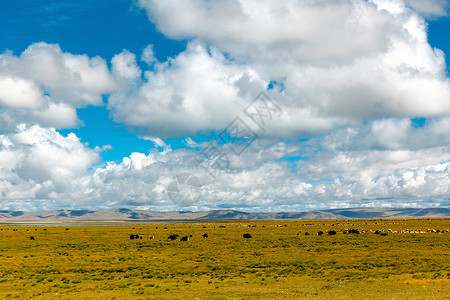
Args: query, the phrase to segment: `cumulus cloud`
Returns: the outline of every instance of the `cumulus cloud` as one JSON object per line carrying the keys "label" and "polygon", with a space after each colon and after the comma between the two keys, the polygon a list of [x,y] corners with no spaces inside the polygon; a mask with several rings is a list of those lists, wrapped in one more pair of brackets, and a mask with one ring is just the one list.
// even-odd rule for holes
{"label": "cumulus cloud", "polygon": [[83,145],[75,135],[62,136],[53,130],[22,126],[15,135],[1,135],[1,186],[3,193],[3,202],[7,209],[22,208],[22,200],[36,200],[27,208],[42,209],[46,207],[96,208],[101,209],[120,207],[160,210],[181,209],[168,198],[167,188],[175,175],[186,172],[198,177],[202,185],[202,197],[188,210],[196,210],[229,208],[251,210],[300,210],[357,206],[427,206],[446,205],[446,200],[450,195],[450,146],[438,146],[415,150],[399,149],[374,150],[370,149],[338,149],[332,138],[313,138],[299,143],[287,142],[274,143],[267,140],[256,140],[238,156],[226,145],[215,144],[216,153],[225,154],[205,156],[201,150],[210,147],[210,143],[196,143],[191,138],[190,143],[194,149],[171,150],[162,140],[154,139],[163,149],[151,151],[147,154],[135,152],[120,162],[109,162],[103,166],[93,167],[98,158],[98,149],[90,149]]}
{"label": "cumulus cloud", "polygon": [[110,74],[105,61],[99,57],[90,58],[85,55],[75,55],[63,52],[58,45],[41,42],[30,45],[18,58],[10,53],[5,53],[0,56],[1,73],[5,75],[15,75],[20,78],[32,80],[37,84],[41,86],[44,92],[49,94],[57,101],[64,101],[71,104],[76,107],[82,107],[88,105],[98,105],[102,103],[102,95],[110,92],[114,90],[114,81]]}
{"label": "cumulus cloud", "polygon": [[91,105],[103,105],[102,95],[118,90],[119,82],[123,79],[112,75],[108,68],[105,60],[99,57],[90,58],[85,55],[76,55],[68,53],[62,51],[59,45],[41,42],[30,45],[20,56],[15,56],[10,50],[0,55],[0,104],[3,108],[0,114],[0,122],[4,131],[14,130],[17,125],[23,123],[34,124],[36,123],[45,126],[59,128],[70,128],[76,126],[78,121],[75,109]]}
{"label": "cumulus cloud", "polygon": [[248,67],[230,63],[223,53],[216,51],[212,48],[208,49],[202,43],[193,42],[188,45],[187,50],[175,58],[163,63],[156,63],[153,71],[145,71],[144,76],[144,83],[137,88],[121,93],[113,93],[108,102],[108,107],[111,111],[115,121],[126,124],[133,128],[138,128],[140,134],[147,136],[158,136],[162,137],[175,136],[180,136],[187,133],[193,134],[200,130],[207,130],[226,126],[239,111],[243,108],[245,103],[240,97],[241,89],[246,93],[248,87],[256,93],[264,87],[265,83]]}
{"label": "cumulus cloud", "polygon": [[22,108],[37,108],[41,107],[44,103],[43,94],[37,85],[33,82],[27,81],[21,78],[13,78],[4,76],[0,78],[0,105],[5,107]]}
{"label": "cumulus cloud", "polygon": [[435,18],[449,15],[448,14],[448,10],[450,5],[448,0],[430,0],[426,1],[416,0],[406,0],[405,3],[421,14],[428,18]]}
{"label": "cumulus cloud", "polygon": [[[437,148],[415,151],[398,150],[394,151],[355,151],[324,153],[309,163],[303,164],[301,172],[305,172],[312,180],[311,194],[315,195],[315,199],[327,203],[327,199],[342,200],[341,206],[345,206],[346,202],[351,201],[360,205],[367,201],[373,205],[395,205],[402,202],[425,201],[429,205],[449,204],[442,200],[449,196],[449,147],[437,147]],[[317,193],[320,189],[322,193]]]}
{"label": "cumulus cloud", "polygon": [[252,55],[259,58],[260,54],[267,56],[264,52],[276,52],[283,59],[334,59],[341,58],[346,59],[350,56],[380,51],[384,46],[387,37],[384,31],[389,31],[390,15],[377,13],[376,7],[366,4],[362,1],[310,1],[306,2],[296,1],[282,1],[275,2],[267,0],[261,1],[208,1],[204,0],[179,2],[170,0],[166,1],[140,0],[139,4],[146,9],[150,17],[164,34],[172,38],[185,39],[200,38],[242,58],[251,59]]}
{"label": "cumulus cloud", "polygon": [[154,64],[153,63],[157,62],[157,60],[154,55],[153,49],[153,45],[149,45],[147,46],[146,46],[142,53],[141,58],[141,60],[145,62],[146,64],[150,66]]}
{"label": "cumulus cloud", "polygon": [[423,126],[418,126],[409,119],[399,119],[389,118],[377,120],[367,123],[363,125],[340,128],[335,130],[324,138],[324,145],[328,148],[338,151],[359,150],[419,150],[441,146],[450,145],[450,120],[447,116],[446,118],[428,119]]}
{"label": "cumulus cloud", "polygon": [[0,158],[1,162],[0,173],[0,188],[3,200],[60,199],[60,195],[69,196],[73,181],[86,174],[89,168],[100,159],[97,152],[88,148],[73,134],[63,136],[53,129],[46,129],[35,125],[30,127],[24,124],[18,126],[16,133],[3,135],[0,136]]}
{"label": "cumulus cloud", "polygon": [[128,51],[125,50],[118,54],[113,57],[111,62],[112,66],[112,73],[118,77],[124,78],[132,81],[138,79],[141,75],[141,71],[136,62],[136,56]]}
{"label": "cumulus cloud", "polygon": [[283,109],[284,115],[266,134],[291,135],[324,132],[338,126],[355,124],[362,121],[388,117],[426,117],[447,116],[450,112],[450,82],[447,77],[444,53],[428,45],[425,20],[402,1],[299,1],[212,1],[200,0],[187,2],[142,0],[138,3],[147,11],[150,18],[164,34],[172,38],[192,40],[185,52],[145,73],[144,83],[125,95],[114,95],[109,106],[116,120],[138,128],[144,134],[166,136],[172,134],[176,136],[201,130],[223,128],[226,119],[231,119],[257,95],[257,88],[264,89],[271,81],[277,87],[268,93]]}

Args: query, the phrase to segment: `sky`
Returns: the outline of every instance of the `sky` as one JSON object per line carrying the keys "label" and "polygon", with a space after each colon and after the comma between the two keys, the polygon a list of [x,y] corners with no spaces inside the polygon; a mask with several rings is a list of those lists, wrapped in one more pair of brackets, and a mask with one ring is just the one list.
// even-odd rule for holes
{"label": "sky", "polygon": [[297,211],[353,207],[448,207],[450,203],[450,89],[449,68],[450,38],[449,0],[341,0],[337,1],[201,0],[117,0],[40,0],[2,1],[0,10],[0,210],[106,209],[125,208],[164,211],[183,210],[234,209],[246,211]]}

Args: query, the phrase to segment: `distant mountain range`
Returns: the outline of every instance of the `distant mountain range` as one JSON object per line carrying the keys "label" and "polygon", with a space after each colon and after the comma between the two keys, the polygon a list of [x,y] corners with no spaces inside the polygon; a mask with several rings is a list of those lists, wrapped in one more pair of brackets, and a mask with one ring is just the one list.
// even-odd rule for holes
{"label": "distant mountain range", "polygon": [[112,221],[127,220],[131,221],[144,220],[215,220],[235,219],[237,220],[254,219],[337,219],[360,218],[397,218],[420,217],[450,217],[450,208],[348,208],[344,209],[319,210],[304,212],[245,212],[233,210],[214,210],[199,212],[180,211],[162,212],[157,212],[142,210],[119,209],[105,210],[60,210],[31,212],[13,211],[0,211],[0,221],[105,221]]}

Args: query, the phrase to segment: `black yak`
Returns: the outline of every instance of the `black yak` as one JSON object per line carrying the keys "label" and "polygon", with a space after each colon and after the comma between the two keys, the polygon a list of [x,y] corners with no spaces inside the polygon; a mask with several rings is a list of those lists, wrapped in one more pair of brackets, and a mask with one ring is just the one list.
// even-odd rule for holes
{"label": "black yak", "polygon": [[137,239],[139,239],[139,235],[135,234],[131,234],[130,236],[130,240]]}
{"label": "black yak", "polygon": [[168,239],[173,240],[177,239],[179,237],[178,234],[172,234],[170,235],[169,235]]}

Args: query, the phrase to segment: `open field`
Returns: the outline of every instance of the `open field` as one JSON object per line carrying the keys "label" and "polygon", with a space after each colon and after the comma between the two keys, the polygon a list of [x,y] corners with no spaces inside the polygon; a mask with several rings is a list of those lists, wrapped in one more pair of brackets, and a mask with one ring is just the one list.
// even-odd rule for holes
{"label": "open field", "polygon": [[[217,299],[396,299],[450,299],[450,225],[450,219],[321,220],[244,221],[162,224],[94,226],[40,226],[0,225],[0,299],[148,299],[152,298]],[[344,233],[343,229],[358,229],[359,234]],[[170,234],[180,235],[175,241],[167,240]],[[389,235],[374,234],[376,230],[389,231]],[[130,240],[130,234],[137,234],[141,238]],[[189,241],[183,242],[179,238],[190,235]],[[243,239],[245,233],[251,234],[252,238]],[[327,235],[330,230],[337,231],[336,235]],[[202,233],[208,233],[208,238],[202,238]],[[320,231],[325,233],[320,236],[316,235]]]}

